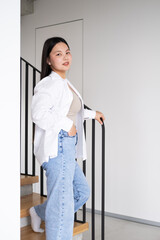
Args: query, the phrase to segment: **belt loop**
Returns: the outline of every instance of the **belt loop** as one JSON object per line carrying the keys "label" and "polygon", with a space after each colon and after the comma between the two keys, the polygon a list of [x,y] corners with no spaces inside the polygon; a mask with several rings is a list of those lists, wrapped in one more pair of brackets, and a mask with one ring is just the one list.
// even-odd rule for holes
{"label": "belt loop", "polygon": [[62,137],[64,137],[64,131],[65,130],[61,129],[62,133]]}
{"label": "belt loop", "polygon": [[64,132],[62,128],[60,132],[62,138],[63,136],[64,138]]}
{"label": "belt loop", "polygon": [[62,135],[62,128],[59,132],[59,134],[58,134],[61,139]]}

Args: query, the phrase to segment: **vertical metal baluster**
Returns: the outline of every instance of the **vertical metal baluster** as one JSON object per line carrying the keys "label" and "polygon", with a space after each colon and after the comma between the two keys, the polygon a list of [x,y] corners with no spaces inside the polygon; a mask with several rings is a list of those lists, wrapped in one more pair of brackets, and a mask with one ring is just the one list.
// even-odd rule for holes
{"label": "vertical metal baluster", "polygon": [[[35,125],[36,124],[32,123],[32,175],[35,176],[35,169],[36,165],[35,167],[35,162],[34,147],[34,139]],[[34,93],[34,88],[36,84],[36,72],[34,68],[33,69],[33,83],[32,96]]]}
{"label": "vertical metal baluster", "polygon": [[95,121],[96,120],[92,119],[92,240],[95,240]]}
{"label": "vertical metal baluster", "polygon": [[105,214],[104,216],[105,208],[105,127],[103,123],[102,128],[102,197],[101,202],[102,200],[102,206],[101,221],[101,239],[104,240],[105,238]]}
{"label": "vertical metal baluster", "polygon": [[22,154],[22,150],[21,152],[22,146],[22,141],[21,143],[22,139],[22,61],[20,58],[20,172],[21,170],[21,162],[22,158],[21,160]]}
{"label": "vertical metal baluster", "polygon": [[[86,202],[83,206],[83,221],[85,224],[86,220]],[[83,172],[86,177],[86,160],[84,160],[83,163]]]}
{"label": "vertical metal baluster", "polygon": [[43,196],[44,195],[43,188],[43,169],[41,165],[40,170],[40,195]]}
{"label": "vertical metal baluster", "polygon": [[85,138],[86,140],[86,119],[84,122],[84,128]]}
{"label": "vertical metal baluster", "polygon": [[[85,224],[86,220],[86,202],[83,206],[83,221]],[[83,172],[86,177],[86,160],[84,160],[83,163]],[[84,122],[84,126],[85,140],[86,138],[86,119]]]}
{"label": "vertical metal baluster", "polygon": [[28,73],[29,69],[28,67],[28,63],[26,63],[25,72],[25,173],[27,176],[28,172]]}
{"label": "vertical metal baluster", "polygon": [[74,215],[74,221],[77,221],[77,211]]}
{"label": "vertical metal baluster", "polygon": [[[77,221],[77,211],[74,215],[74,221]],[[77,161],[77,159],[74,160]]]}

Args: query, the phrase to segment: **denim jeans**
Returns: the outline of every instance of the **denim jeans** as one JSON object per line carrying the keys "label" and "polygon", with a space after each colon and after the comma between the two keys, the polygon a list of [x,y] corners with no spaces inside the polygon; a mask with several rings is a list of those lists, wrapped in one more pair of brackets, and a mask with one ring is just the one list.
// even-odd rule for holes
{"label": "denim jeans", "polygon": [[35,206],[35,210],[38,215],[41,219],[45,221],[46,235],[46,240],[72,240],[74,223],[74,213],[78,211],[79,208],[85,204],[88,199],[90,195],[90,188],[88,184],[85,176],[83,172],[75,159],[75,146],[78,140],[78,133],[74,136],[69,136],[67,132],[61,129],[58,135],[58,156],[54,158],[50,158],[48,162],[43,162],[42,167],[46,170],[47,184],[47,200],[43,204]]}

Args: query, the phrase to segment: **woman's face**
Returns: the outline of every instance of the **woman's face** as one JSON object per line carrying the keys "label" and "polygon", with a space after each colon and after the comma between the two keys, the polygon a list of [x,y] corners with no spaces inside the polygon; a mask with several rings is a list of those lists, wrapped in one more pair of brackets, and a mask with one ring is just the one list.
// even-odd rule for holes
{"label": "woman's face", "polygon": [[56,72],[62,76],[64,76],[65,72],[70,68],[72,60],[72,56],[70,51],[68,47],[65,43],[61,42],[59,42],[53,47],[51,53],[50,51],[49,58],[48,57],[47,62],[50,66],[52,70]]}

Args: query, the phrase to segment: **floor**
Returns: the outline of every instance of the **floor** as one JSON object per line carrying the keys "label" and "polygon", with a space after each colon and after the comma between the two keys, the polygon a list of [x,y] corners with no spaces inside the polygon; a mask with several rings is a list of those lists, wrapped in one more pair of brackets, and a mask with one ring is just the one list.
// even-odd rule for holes
{"label": "floor", "polygon": [[[105,240],[160,240],[160,227],[156,227],[144,224],[137,223],[129,221],[123,220],[118,219],[110,217],[105,217]],[[95,224],[96,227],[95,232],[95,240],[101,240],[101,232],[100,234],[101,228],[101,216],[97,214],[96,213]],[[84,233],[83,234],[83,240],[91,240],[91,231],[91,227],[90,228],[90,230]],[[89,222],[89,227],[91,224],[91,213],[87,212],[87,222]],[[81,219],[81,211],[79,211],[78,218]]]}

